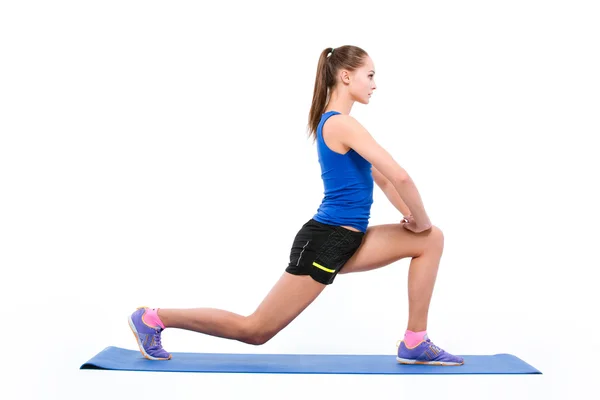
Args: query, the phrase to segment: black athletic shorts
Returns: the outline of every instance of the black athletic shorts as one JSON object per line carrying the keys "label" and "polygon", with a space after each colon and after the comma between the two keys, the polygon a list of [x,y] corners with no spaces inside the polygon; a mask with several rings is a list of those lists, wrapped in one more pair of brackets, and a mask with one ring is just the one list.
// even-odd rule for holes
{"label": "black athletic shorts", "polygon": [[295,275],[309,275],[316,281],[327,285],[331,284],[338,273],[359,247],[364,236],[364,232],[357,232],[338,226],[321,223],[311,218],[298,232],[293,242],[290,255],[290,261],[286,271]]}

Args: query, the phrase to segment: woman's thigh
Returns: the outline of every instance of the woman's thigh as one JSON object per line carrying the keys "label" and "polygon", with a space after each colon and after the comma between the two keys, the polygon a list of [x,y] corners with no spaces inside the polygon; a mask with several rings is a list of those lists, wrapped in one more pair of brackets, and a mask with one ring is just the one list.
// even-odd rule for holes
{"label": "woman's thigh", "polygon": [[443,234],[441,230],[434,225],[430,230],[420,233],[416,233],[409,231],[398,223],[396,224],[388,224],[369,227],[366,232],[361,245],[354,254],[343,267],[339,273],[342,274],[372,270],[390,264],[403,258],[411,257],[418,257],[431,248],[443,249]]}
{"label": "woman's thigh", "polygon": [[309,276],[297,276],[284,272],[280,278],[261,303],[253,314],[249,316],[249,322],[253,332],[257,332],[267,340],[284,328],[289,324],[316,299],[327,285],[317,282]]}

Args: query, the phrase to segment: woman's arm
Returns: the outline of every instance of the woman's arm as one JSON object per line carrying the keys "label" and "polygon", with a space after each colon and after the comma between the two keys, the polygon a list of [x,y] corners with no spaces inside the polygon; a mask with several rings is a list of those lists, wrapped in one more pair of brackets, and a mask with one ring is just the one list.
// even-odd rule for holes
{"label": "woman's arm", "polygon": [[392,205],[400,211],[404,217],[408,217],[411,213],[409,208],[404,202],[393,185],[392,185],[390,181],[373,166],[372,167],[372,174],[374,181],[380,188],[386,196]]}
{"label": "woman's arm", "polygon": [[[409,175],[394,159],[390,154],[377,143],[365,128],[352,117],[348,115],[334,115],[328,121],[328,125],[327,130],[342,143],[351,148],[359,154],[386,177],[397,193],[396,193],[409,208],[411,214],[418,226],[427,226],[432,225],[426,212],[420,195],[413,181]],[[390,191],[393,199],[394,193]]]}

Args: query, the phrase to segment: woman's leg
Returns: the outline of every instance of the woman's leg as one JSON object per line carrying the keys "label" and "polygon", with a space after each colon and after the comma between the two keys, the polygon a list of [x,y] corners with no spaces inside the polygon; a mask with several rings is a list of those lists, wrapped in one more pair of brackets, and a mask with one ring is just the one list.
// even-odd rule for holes
{"label": "woman's leg", "polygon": [[158,315],[165,326],[190,330],[211,335],[240,341],[251,344],[258,345],[264,344],[285,327],[316,299],[326,286],[314,280],[308,275],[298,276],[285,272],[254,312],[248,316],[244,316],[223,310],[211,308],[177,309],[158,309]]}
{"label": "woman's leg", "polygon": [[444,239],[442,231],[434,226],[431,230],[421,233],[414,233],[405,229],[399,223],[375,226],[368,228],[362,243],[357,251],[341,270],[340,274],[373,270],[390,264],[403,258],[412,257],[408,277],[409,319],[407,329],[414,332],[425,331],[427,327],[428,312],[431,299],[443,250]]}

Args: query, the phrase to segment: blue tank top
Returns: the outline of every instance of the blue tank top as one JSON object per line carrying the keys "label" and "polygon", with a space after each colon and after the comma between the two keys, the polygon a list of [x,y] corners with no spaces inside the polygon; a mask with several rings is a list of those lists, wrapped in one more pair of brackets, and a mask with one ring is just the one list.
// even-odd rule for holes
{"label": "blue tank top", "polygon": [[323,114],[317,129],[317,147],[318,155],[324,187],[324,197],[321,204],[313,218],[317,221],[326,224],[351,226],[363,232],[367,230],[371,207],[373,200],[373,180],[370,163],[351,148],[346,154],[337,153],[327,147],[322,135],[322,127],[329,117],[340,113],[336,111],[330,111]]}

